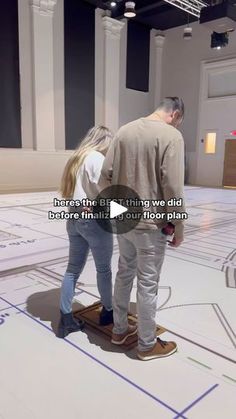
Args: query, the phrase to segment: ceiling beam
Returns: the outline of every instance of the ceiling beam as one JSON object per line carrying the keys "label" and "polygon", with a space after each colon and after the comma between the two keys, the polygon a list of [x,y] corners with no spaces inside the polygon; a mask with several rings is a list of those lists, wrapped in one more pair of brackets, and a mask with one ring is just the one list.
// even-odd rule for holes
{"label": "ceiling beam", "polygon": [[163,0],[166,2],[192,15],[197,17],[198,18],[200,17],[200,13],[202,8],[207,6],[208,5],[204,2],[200,0]]}

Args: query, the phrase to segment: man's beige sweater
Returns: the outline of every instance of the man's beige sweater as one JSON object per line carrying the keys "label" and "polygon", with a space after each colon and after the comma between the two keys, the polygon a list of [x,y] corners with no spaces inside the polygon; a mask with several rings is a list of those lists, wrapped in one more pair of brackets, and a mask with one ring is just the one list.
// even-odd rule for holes
{"label": "man's beige sweater", "polygon": [[[184,143],[182,135],[177,129],[163,121],[140,118],[120,128],[106,156],[102,169],[101,182],[105,181],[115,185],[123,185],[133,189],[142,200],[150,200],[163,199],[167,201],[172,198],[183,199],[184,173]],[[141,229],[155,229],[162,226],[167,223],[160,220],[146,220],[142,219],[136,228]],[[185,212],[184,204],[180,207],[169,207],[169,206],[148,209],[153,212]],[[175,225],[176,237],[183,238],[183,220],[170,220]]]}

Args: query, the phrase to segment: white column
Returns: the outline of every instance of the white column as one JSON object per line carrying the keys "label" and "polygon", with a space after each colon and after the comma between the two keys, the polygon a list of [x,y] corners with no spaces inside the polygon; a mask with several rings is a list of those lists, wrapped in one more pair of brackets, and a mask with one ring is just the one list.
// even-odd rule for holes
{"label": "white column", "polygon": [[55,138],[55,142],[56,150],[65,150],[65,97],[64,88],[65,90],[64,81],[64,0],[57,0],[57,4],[54,11],[53,20],[53,47],[54,53],[53,57],[54,69],[54,106]]}
{"label": "white column", "polygon": [[57,0],[32,0],[32,38],[33,60],[33,76],[34,98],[34,149],[42,151],[50,151],[55,150],[54,109],[54,92],[53,43],[53,13]]}
{"label": "white column", "polygon": [[104,56],[105,58],[104,51],[104,31],[103,22],[104,10],[97,8],[95,11],[95,125],[100,125],[104,124],[104,63]]}
{"label": "white column", "polygon": [[115,133],[119,127],[119,98],[120,76],[120,37],[121,31],[125,24],[125,23],[111,18],[107,16],[103,17],[104,37],[105,41],[104,42],[104,98],[104,124],[108,127]]}
{"label": "white column", "polygon": [[162,75],[162,63],[163,49],[165,38],[165,36],[161,34],[157,34],[154,38],[155,40],[154,45],[155,43],[155,76],[154,87],[154,110],[159,105],[161,98]]}
{"label": "white column", "polygon": [[21,125],[22,147],[24,149],[33,149],[33,119],[32,106],[33,102],[32,81],[32,53],[31,17],[29,0],[18,0],[18,14],[19,48],[20,81],[21,112]]}

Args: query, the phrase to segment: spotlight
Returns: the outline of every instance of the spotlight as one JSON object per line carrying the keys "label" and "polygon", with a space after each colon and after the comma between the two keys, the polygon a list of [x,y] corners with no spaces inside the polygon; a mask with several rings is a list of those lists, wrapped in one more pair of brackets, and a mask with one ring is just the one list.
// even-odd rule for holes
{"label": "spotlight", "polygon": [[128,18],[131,18],[136,16],[135,6],[135,2],[129,1],[125,3],[125,11],[124,16]]}
{"label": "spotlight", "polygon": [[192,28],[188,26],[189,27],[184,28],[183,38],[186,40],[190,40],[192,37]]}
{"label": "spotlight", "polygon": [[118,5],[117,4],[115,1],[111,1],[110,4],[111,7],[114,8]]}
{"label": "spotlight", "polygon": [[221,33],[213,32],[211,36],[211,48],[220,50],[221,48],[226,46],[227,44],[228,46],[229,36],[228,32]]}

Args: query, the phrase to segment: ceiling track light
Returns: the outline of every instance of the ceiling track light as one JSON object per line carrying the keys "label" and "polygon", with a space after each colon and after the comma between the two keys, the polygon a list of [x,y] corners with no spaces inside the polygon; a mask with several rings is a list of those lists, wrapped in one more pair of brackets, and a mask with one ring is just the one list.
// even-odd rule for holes
{"label": "ceiling track light", "polygon": [[190,40],[192,37],[192,27],[189,26],[189,12],[187,15],[187,25],[184,29],[184,31],[183,36],[184,40]]}
{"label": "ceiling track light", "polygon": [[183,36],[184,40],[190,40],[192,37],[192,28],[188,26],[185,28],[184,27],[184,31]]}
{"label": "ceiling track light", "polygon": [[135,6],[135,2],[129,1],[125,3],[125,9],[124,16],[128,18],[132,18],[136,16]]}

